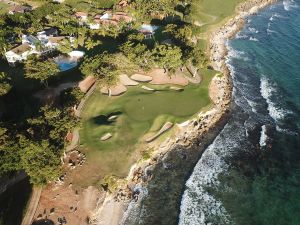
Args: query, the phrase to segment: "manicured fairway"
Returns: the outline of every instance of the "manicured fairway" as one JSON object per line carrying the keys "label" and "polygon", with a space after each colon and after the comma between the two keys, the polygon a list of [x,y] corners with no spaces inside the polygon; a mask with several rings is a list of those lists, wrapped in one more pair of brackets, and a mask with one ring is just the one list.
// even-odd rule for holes
{"label": "manicured fairway", "polygon": [[196,0],[192,2],[191,13],[191,22],[198,25],[198,27],[195,32],[197,32],[200,39],[199,44],[203,50],[207,50],[207,44],[208,36],[210,29],[221,22],[227,17],[234,15],[234,12],[237,5],[245,1],[246,0]]}
{"label": "manicured fairway", "polygon": [[[83,122],[82,128],[80,133],[81,141],[91,164],[96,164],[103,174],[111,174],[119,176],[124,176],[128,173],[128,169],[139,156],[142,149],[138,149],[139,143],[145,143],[145,134],[154,133],[158,131],[163,125],[167,121],[180,123],[186,120],[198,112],[204,107],[210,105],[210,100],[208,94],[208,85],[212,77],[216,73],[213,71],[205,71],[201,85],[189,85],[182,91],[178,91],[170,90],[168,86],[150,86],[160,91],[152,92],[143,90],[140,86],[136,87],[130,87],[127,93],[119,97],[110,97],[102,95],[98,90],[90,97],[82,114]],[[101,141],[100,138],[108,132],[114,136],[107,141]],[[118,117],[113,121],[108,121],[108,118],[114,115]]]}
{"label": "manicured fairway", "polygon": [[193,19],[200,22],[200,24],[207,24],[209,25],[218,23],[225,18],[234,14],[234,11],[237,5],[246,0],[197,0],[192,2],[192,15]]}

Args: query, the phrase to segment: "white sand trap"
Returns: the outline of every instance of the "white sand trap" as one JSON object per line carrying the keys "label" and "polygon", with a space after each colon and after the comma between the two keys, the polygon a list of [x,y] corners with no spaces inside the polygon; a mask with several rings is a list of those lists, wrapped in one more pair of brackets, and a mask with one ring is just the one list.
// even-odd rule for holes
{"label": "white sand trap", "polygon": [[158,85],[170,84],[184,86],[188,85],[189,81],[181,74],[178,73],[169,75],[168,73],[164,73],[164,70],[162,69],[154,69],[148,73],[146,74],[152,77],[152,81],[149,83],[153,84]]}
{"label": "white sand trap", "polygon": [[152,77],[150,76],[148,76],[140,74],[135,74],[131,76],[131,79],[139,82],[148,82],[152,81]]}
{"label": "white sand trap", "polygon": [[139,83],[129,78],[128,75],[124,74],[121,74],[119,78],[121,83],[126,86],[135,86],[139,84]]}
{"label": "white sand trap", "polygon": [[180,91],[185,90],[183,88],[171,86],[170,88],[171,90]]}
{"label": "white sand trap", "polygon": [[120,83],[116,85],[116,86],[108,88],[109,87],[103,87],[101,88],[101,92],[102,94],[106,94],[112,96],[118,96],[126,92],[127,90],[127,88],[122,84]]}
{"label": "white sand trap", "polygon": [[82,92],[86,93],[92,86],[96,81],[96,78],[93,76],[89,76],[87,77],[83,80],[79,82],[78,86]]}
{"label": "white sand trap", "polygon": [[145,86],[142,86],[141,88],[148,91],[154,91],[155,89]]}
{"label": "white sand trap", "polygon": [[113,120],[117,119],[118,116],[116,115],[112,116],[111,115],[108,119],[108,121],[115,121]]}
{"label": "white sand trap", "polygon": [[104,135],[100,138],[101,141],[105,141],[111,138],[112,136],[112,134],[110,133],[108,133]]}
{"label": "white sand trap", "polygon": [[151,137],[146,139],[146,143],[147,141],[148,143],[153,141],[163,134],[164,133],[173,127],[174,124],[170,122],[166,122],[163,126],[155,135]]}

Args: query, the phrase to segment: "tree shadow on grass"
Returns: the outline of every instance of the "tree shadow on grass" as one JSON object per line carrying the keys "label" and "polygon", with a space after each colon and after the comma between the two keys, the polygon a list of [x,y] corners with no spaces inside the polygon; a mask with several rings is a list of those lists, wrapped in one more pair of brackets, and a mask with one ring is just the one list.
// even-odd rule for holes
{"label": "tree shadow on grass", "polygon": [[123,113],[121,112],[114,112],[112,113],[111,113],[107,115],[102,115],[92,118],[91,120],[94,124],[99,125],[110,125],[114,123],[116,118],[113,117],[117,117]]}

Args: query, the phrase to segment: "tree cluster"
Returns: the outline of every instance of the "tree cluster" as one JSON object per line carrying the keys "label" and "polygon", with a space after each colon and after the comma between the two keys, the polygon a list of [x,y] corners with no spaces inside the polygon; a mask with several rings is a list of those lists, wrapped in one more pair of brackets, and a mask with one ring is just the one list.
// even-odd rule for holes
{"label": "tree cluster", "polygon": [[[20,124],[13,124],[6,122],[0,123],[0,175],[11,173],[23,169],[29,175],[31,182],[38,185],[42,185],[51,180],[57,178],[60,174],[60,158],[65,145],[65,138],[68,131],[72,129],[76,123],[76,121],[70,114],[70,109],[68,104],[62,107],[56,104],[42,106],[38,113]],[[65,99],[78,99],[71,91],[64,94]]]}

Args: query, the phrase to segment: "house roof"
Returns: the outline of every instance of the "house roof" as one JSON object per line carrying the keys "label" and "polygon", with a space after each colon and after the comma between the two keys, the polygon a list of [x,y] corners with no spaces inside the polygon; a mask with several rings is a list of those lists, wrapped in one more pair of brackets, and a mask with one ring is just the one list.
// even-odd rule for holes
{"label": "house roof", "polygon": [[113,14],[112,19],[117,21],[121,21],[122,20],[129,23],[130,22],[134,19],[133,18],[129,16],[125,13],[115,13],[117,14]]}
{"label": "house roof", "polygon": [[24,44],[18,46],[10,50],[11,51],[15,53],[16,54],[21,54],[25,52],[30,50],[31,48],[29,44],[28,43],[24,43]]}
{"label": "house roof", "polygon": [[109,19],[105,20],[101,20],[101,23],[104,25],[112,25],[117,26],[118,25],[118,21]]}
{"label": "house roof", "polygon": [[96,81],[96,78],[93,76],[89,76],[84,79],[85,80],[80,81],[78,85],[81,91],[85,93],[89,90]]}
{"label": "house roof", "polygon": [[77,17],[81,17],[88,16],[88,13],[82,12],[76,12],[75,15]]}
{"label": "house roof", "polygon": [[103,15],[97,14],[94,16],[94,19],[100,19],[102,16]]}
{"label": "house roof", "polygon": [[57,33],[57,29],[53,27],[49,27],[51,28],[44,29],[45,34],[48,36],[53,35]]}
{"label": "house roof", "polygon": [[19,5],[15,5],[9,10],[12,12],[16,12],[23,13],[27,10],[31,10],[31,7]]}
{"label": "house roof", "polygon": [[117,4],[122,7],[126,7],[128,5],[128,1],[126,0],[122,0]]}
{"label": "house roof", "polygon": [[33,44],[39,43],[40,42],[39,39],[32,35],[29,35],[26,37],[29,42]]}
{"label": "house roof", "polygon": [[48,41],[49,39],[49,42],[54,43],[58,43],[66,38],[65,36],[60,36],[56,37],[49,37]]}

